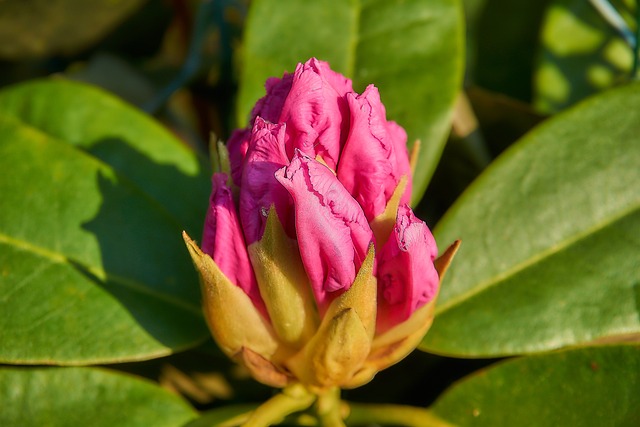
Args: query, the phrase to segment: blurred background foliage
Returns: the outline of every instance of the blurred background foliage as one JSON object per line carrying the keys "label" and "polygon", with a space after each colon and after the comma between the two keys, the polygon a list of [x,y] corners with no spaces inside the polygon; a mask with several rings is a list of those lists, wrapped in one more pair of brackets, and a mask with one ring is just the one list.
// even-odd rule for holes
{"label": "blurred background foliage", "polygon": [[[0,87],[42,77],[59,76],[99,86],[156,117],[185,144],[206,157],[211,132],[224,140],[238,124],[238,93],[247,47],[242,37],[251,4],[249,0],[191,1],[181,0],[0,0]],[[417,212],[431,225],[435,225],[460,194],[497,156],[535,126],[587,96],[633,80],[633,51],[620,35],[587,0],[463,0],[466,35],[464,85],[453,110],[451,131],[438,163],[438,149],[432,161],[438,164]],[[183,394],[198,409],[211,409],[227,404],[265,400],[273,391],[252,381],[243,369],[228,362],[209,339],[190,351],[146,361],[117,364],[109,367],[157,380],[165,388]],[[347,399],[370,402],[394,402],[424,406],[434,401],[446,388],[470,372],[494,363],[499,359],[455,359],[416,351],[400,364],[379,374],[370,385],[344,393]],[[632,0],[612,1],[633,33],[636,29],[636,2]],[[439,403],[437,409],[456,404],[454,395]],[[508,371],[520,368],[508,365],[504,375],[516,375]]]}

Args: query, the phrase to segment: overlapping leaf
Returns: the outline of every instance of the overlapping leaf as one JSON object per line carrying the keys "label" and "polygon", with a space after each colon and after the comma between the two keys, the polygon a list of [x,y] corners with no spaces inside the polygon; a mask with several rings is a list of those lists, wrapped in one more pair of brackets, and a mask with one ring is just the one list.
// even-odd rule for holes
{"label": "overlapping leaf", "polygon": [[147,381],[123,374],[96,368],[16,368],[3,367],[0,371],[0,399],[2,406],[0,413],[0,425],[25,427],[56,426],[66,427],[75,426],[115,426],[130,427],[139,426],[178,427],[195,418],[196,414],[193,408],[180,398]]}
{"label": "overlapping leaf", "polygon": [[407,1],[354,0],[341,2],[326,0],[312,2],[301,0],[261,0],[253,2],[247,21],[242,65],[241,86],[238,105],[238,126],[244,127],[250,110],[257,99],[264,95],[264,82],[269,76],[281,77],[284,71],[293,72],[296,64],[313,57],[328,61],[334,70],[341,72],[354,80],[356,90],[361,91],[370,83],[379,87],[388,117],[400,123],[408,131],[410,143],[417,139],[422,140],[422,149],[414,180],[414,203],[422,195],[439,159],[449,126],[449,117],[462,77],[463,39],[462,17],[459,0]]}
{"label": "overlapping leaf", "polygon": [[64,81],[43,81],[17,86],[0,93],[0,194],[0,312],[0,361],[7,363],[85,364],[151,358],[194,345],[208,336],[200,312],[197,279],[181,241],[180,231],[187,228],[194,236],[199,234],[207,201],[208,173],[192,153],[170,134],[144,115],[115,98],[88,86]]}
{"label": "overlapping leaf", "polygon": [[637,337],[640,332],[639,304],[640,298],[640,191],[640,122],[634,112],[640,111],[640,85],[635,84],[598,96],[540,126],[520,141],[487,169],[448,212],[435,230],[440,246],[460,237],[462,245],[442,286],[433,326],[422,343],[421,349],[438,353],[466,357],[496,356],[537,352],[594,341],[609,341]]}

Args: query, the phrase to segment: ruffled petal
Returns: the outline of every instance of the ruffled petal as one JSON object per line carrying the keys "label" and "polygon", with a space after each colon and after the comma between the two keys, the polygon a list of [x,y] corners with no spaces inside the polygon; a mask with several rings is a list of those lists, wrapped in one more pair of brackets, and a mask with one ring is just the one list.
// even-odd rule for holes
{"label": "ruffled petal", "polygon": [[368,247],[373,238],[372,232],[360,207],[341,184],[331,170],[319,162],[297,151],[290,164],[276,172],[276,179],[288,190],[294,201],[296,230],[301,256],[321,313],[322,314],[334,292],[347,290],[353,284],[356,274],[365,258]]}
{"label": "ruffled petal", "polygon": [[337,165],[340,151],[345,142],[349,123],[349,114],[345,96],[347,91],[351,91],[351,84],[349,80],[331,71],[326,63],[313,58],[303,64],[299,64],[296,69],[290,91],[282,108],[282,112],[278,121],[287,123],[287,154],[292,157],[296,148],[314,158],[319,155],[330,168],[335,170]]}
{"label": "ruffled petal", "polygon": [[439,278],[433,262],[437,256],[437,248],[436,243],[427,225],[416,217],[407,205],[403,205],[399,208],[395,227],[390,238],[380,252],[378,259],[378,307],[377,330],[381,333],[398,324],[408,319],[412,313],[433,299],[437,293],[439,284]]}
{"label": "ruffled petal", "polygon": [[270,208],[274,204],[279,218],[290,237],[295,236],[295,231],[292,208],[292,202],[288,192],[276,180],[274,175],[277,170],[289,163],[284,149],[285,125],[268,123],[260,117],[257,117],[251,134],[251,138],[245,160],[245,165],[240,192],[240,199],[239,212],[248,245],[261,239]]}
{"label": "ruffled petal", "polygon": [[[377,89],[371,84],[362,95],[348,94],[347,99],[351,114],[349,136],[342,152],[337,172],[339,179],[362,207],[369,222],[382,213],[402,177],[407,176],[410,180],[410,172],[408,154],[406,146],[406,133],[394,123],[386,121],[386,113]],[[410,194],[410,183],[404,194]]]}

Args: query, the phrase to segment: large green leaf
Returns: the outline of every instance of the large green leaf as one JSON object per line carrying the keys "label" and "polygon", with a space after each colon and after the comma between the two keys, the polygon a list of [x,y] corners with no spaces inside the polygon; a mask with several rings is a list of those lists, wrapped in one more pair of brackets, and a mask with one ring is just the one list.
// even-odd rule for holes
{"label": "large green leaf", "polygon": [[158,426],[181,426],[197,416],[193,408],[180,398],[147,381],[132,376],[96,368],[11,368],[5,367],[0,369],[0,399],[2,406],[0,413],[0,425],[9,427],[100,426]]}
{"label": "large green leaf", "polygon": [[611,347],[589,348],[516,359],[501,363],[464,379],[445,392],[430,409],[443,418],[459,426],[519,427],[560,426],[640,426],[640,348],[636,346],[613,346]]}
{"label": "large green leaf", "polygon": [[208,335],[200,312],[197,278],[181,241],[180,231],[184,229],[199,236],[208,198],[208,173],[192,153],[170,134],[143,114],[106,93],[82,84],[59,80],[25,84],[0,92],[0,197],[0,361],[7,363],[30,363],[81,364],[141,359],[164,355],[196,344]]}
{"label": "large green leaf", "polygon": [[421,349],[438,353],[467,357],[497,356],[541,351],[598,340],[612,340],[616,335],[640,334],[640,192],[637,187],[640,182],[640,85],[635,84],[597,96],[541,125],[512,147],[480,176],[446,214],[436,229],[436,237],[441,246],[460,237],[463,244],[443,282],[433,326],[422,343]]}
{"label": "large green leaf", "polygon": [[414,179],[414,203],[422,195],[439,159],[448,130],[453,102],[461,83],[463,50],[463,19],[459,0],[406,1],[356,0],[336,2],[332,0],[309,1],[303,0],[258,0],[252,2],[247,22],[243,50],[241,84],[238,105],[239,126],[244,127],[249,113],[256,100],[265,94],[264,83],[269,76],[281,76],[284,71],[293,72],[296,64],[313,57],[328,61],[334,69],[353,79],[356,90],[361,91],[371,82],[379,88],[389,117],[402,125],[408,132],[410,143],[417,139],[422,140],[422,148]]}
{"label": "large green leaf", "polygon": [[[542,44],[535,70],[534,102],[537,108],[545,112],[555,112],[567,107],[589,95],[630,80],[633,57],[632,50],[596,10],[591,3],[583,0],[554,0],[547,11],[541,33]],[[633,10],[636,0],[613,0],[612,3],[633,29],[634,25]]]}

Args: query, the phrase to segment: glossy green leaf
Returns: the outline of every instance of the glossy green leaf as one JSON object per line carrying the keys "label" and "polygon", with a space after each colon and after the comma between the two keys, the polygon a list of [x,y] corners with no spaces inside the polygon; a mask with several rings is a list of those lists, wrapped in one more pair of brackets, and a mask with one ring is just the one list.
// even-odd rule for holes
{"label": "glossy green leaf", "polygon": [[[618,34],[597,11],[590,2],[582,0],[554,0],[547,10],[541,32],[541,45],[539,57],[535,67],[534,104],[541,111],[551,113],[556,112],[573,104],[589,95],[631,80],[631,71],[633,60],[632,50]],[[634,10],[635,0],[612,0],[612,4],[626,20],[630,28],[635,28]]]}
{"label": "glossy green leaf", "polygon": [[312,57],[328,61],[333,69],[353,79],[355,89],[360,92],[369,84],[375,84],[379,89],[389,118],[398,122],[407,130],[410,144],[419,138],[422,142],[422,148],[414,179],[414,203],[421,197],[439,159],[448,130],[453,103],[461,82],[463,53],[463,20],[459,0],[406,1],[354,0],[337,2],[330,0],[311,1],[301,0],[258,0],[252,2],[247,22],[243,50],[241,84],[238,105],[238,126],[244,127],[253,104],[265,93],[264,84],[268,77],[294,71],[296,64]]}
{"label": "glossy green leaf", "polygon": [[430,409],[444,419],[462,427],[469,426],[505,427],[574,426],[607,426],[630,427],[640,425],[640,346],[613,346],[581,349],[516,359],[500,363],[463,379],[444,393]]}
{"label": "glossy green leaf", "polygon": [[86,85],[60,80],[24,84],[0,92],[0,191],[0,269],[0,361],[7,363],[46,364],[83,364],[145,359],[163,355],[195,345],[208,335],[200,312],[198,281],[180,236],[182,228],[197,236],[200,232],[208,197],[208,173],[190,150],[148,117],[112,96]]}
{"label": "glossy green leaf", "polygon": [[89,2],[82,0],[33,0],[29,1],[0,1],[0,57],[11,59],[19,59],[60,54],[73,54],[96,42],[110,30],[143,4],[145,0],[93,0]]}
{"label": "glossy green leaf", "polygon": [[640,121],[634,112],[640,111],[640,85],[636,84],[602,94],[540,125],[507,151],[476,180],[447,213],[435,230],[436,237],[441,247],[460,237],[462,245],[442,285],[433,326],[420,347],[431,352],[466,357],[498,356],[542,351],[599,340],[615,340],[617,336],[640,335],[640,190]]}
{"label": "glossy green leaf", "polygon": [[5,367],[0,369],[0,400],[2,407],[0,414],[0,425],[7,426],[33,427],[112,426],[132,426],[179,427],[197,416],[194,409],[179,397],[164,390],[150,382],[133,376],[95,368],[13,368]]}

